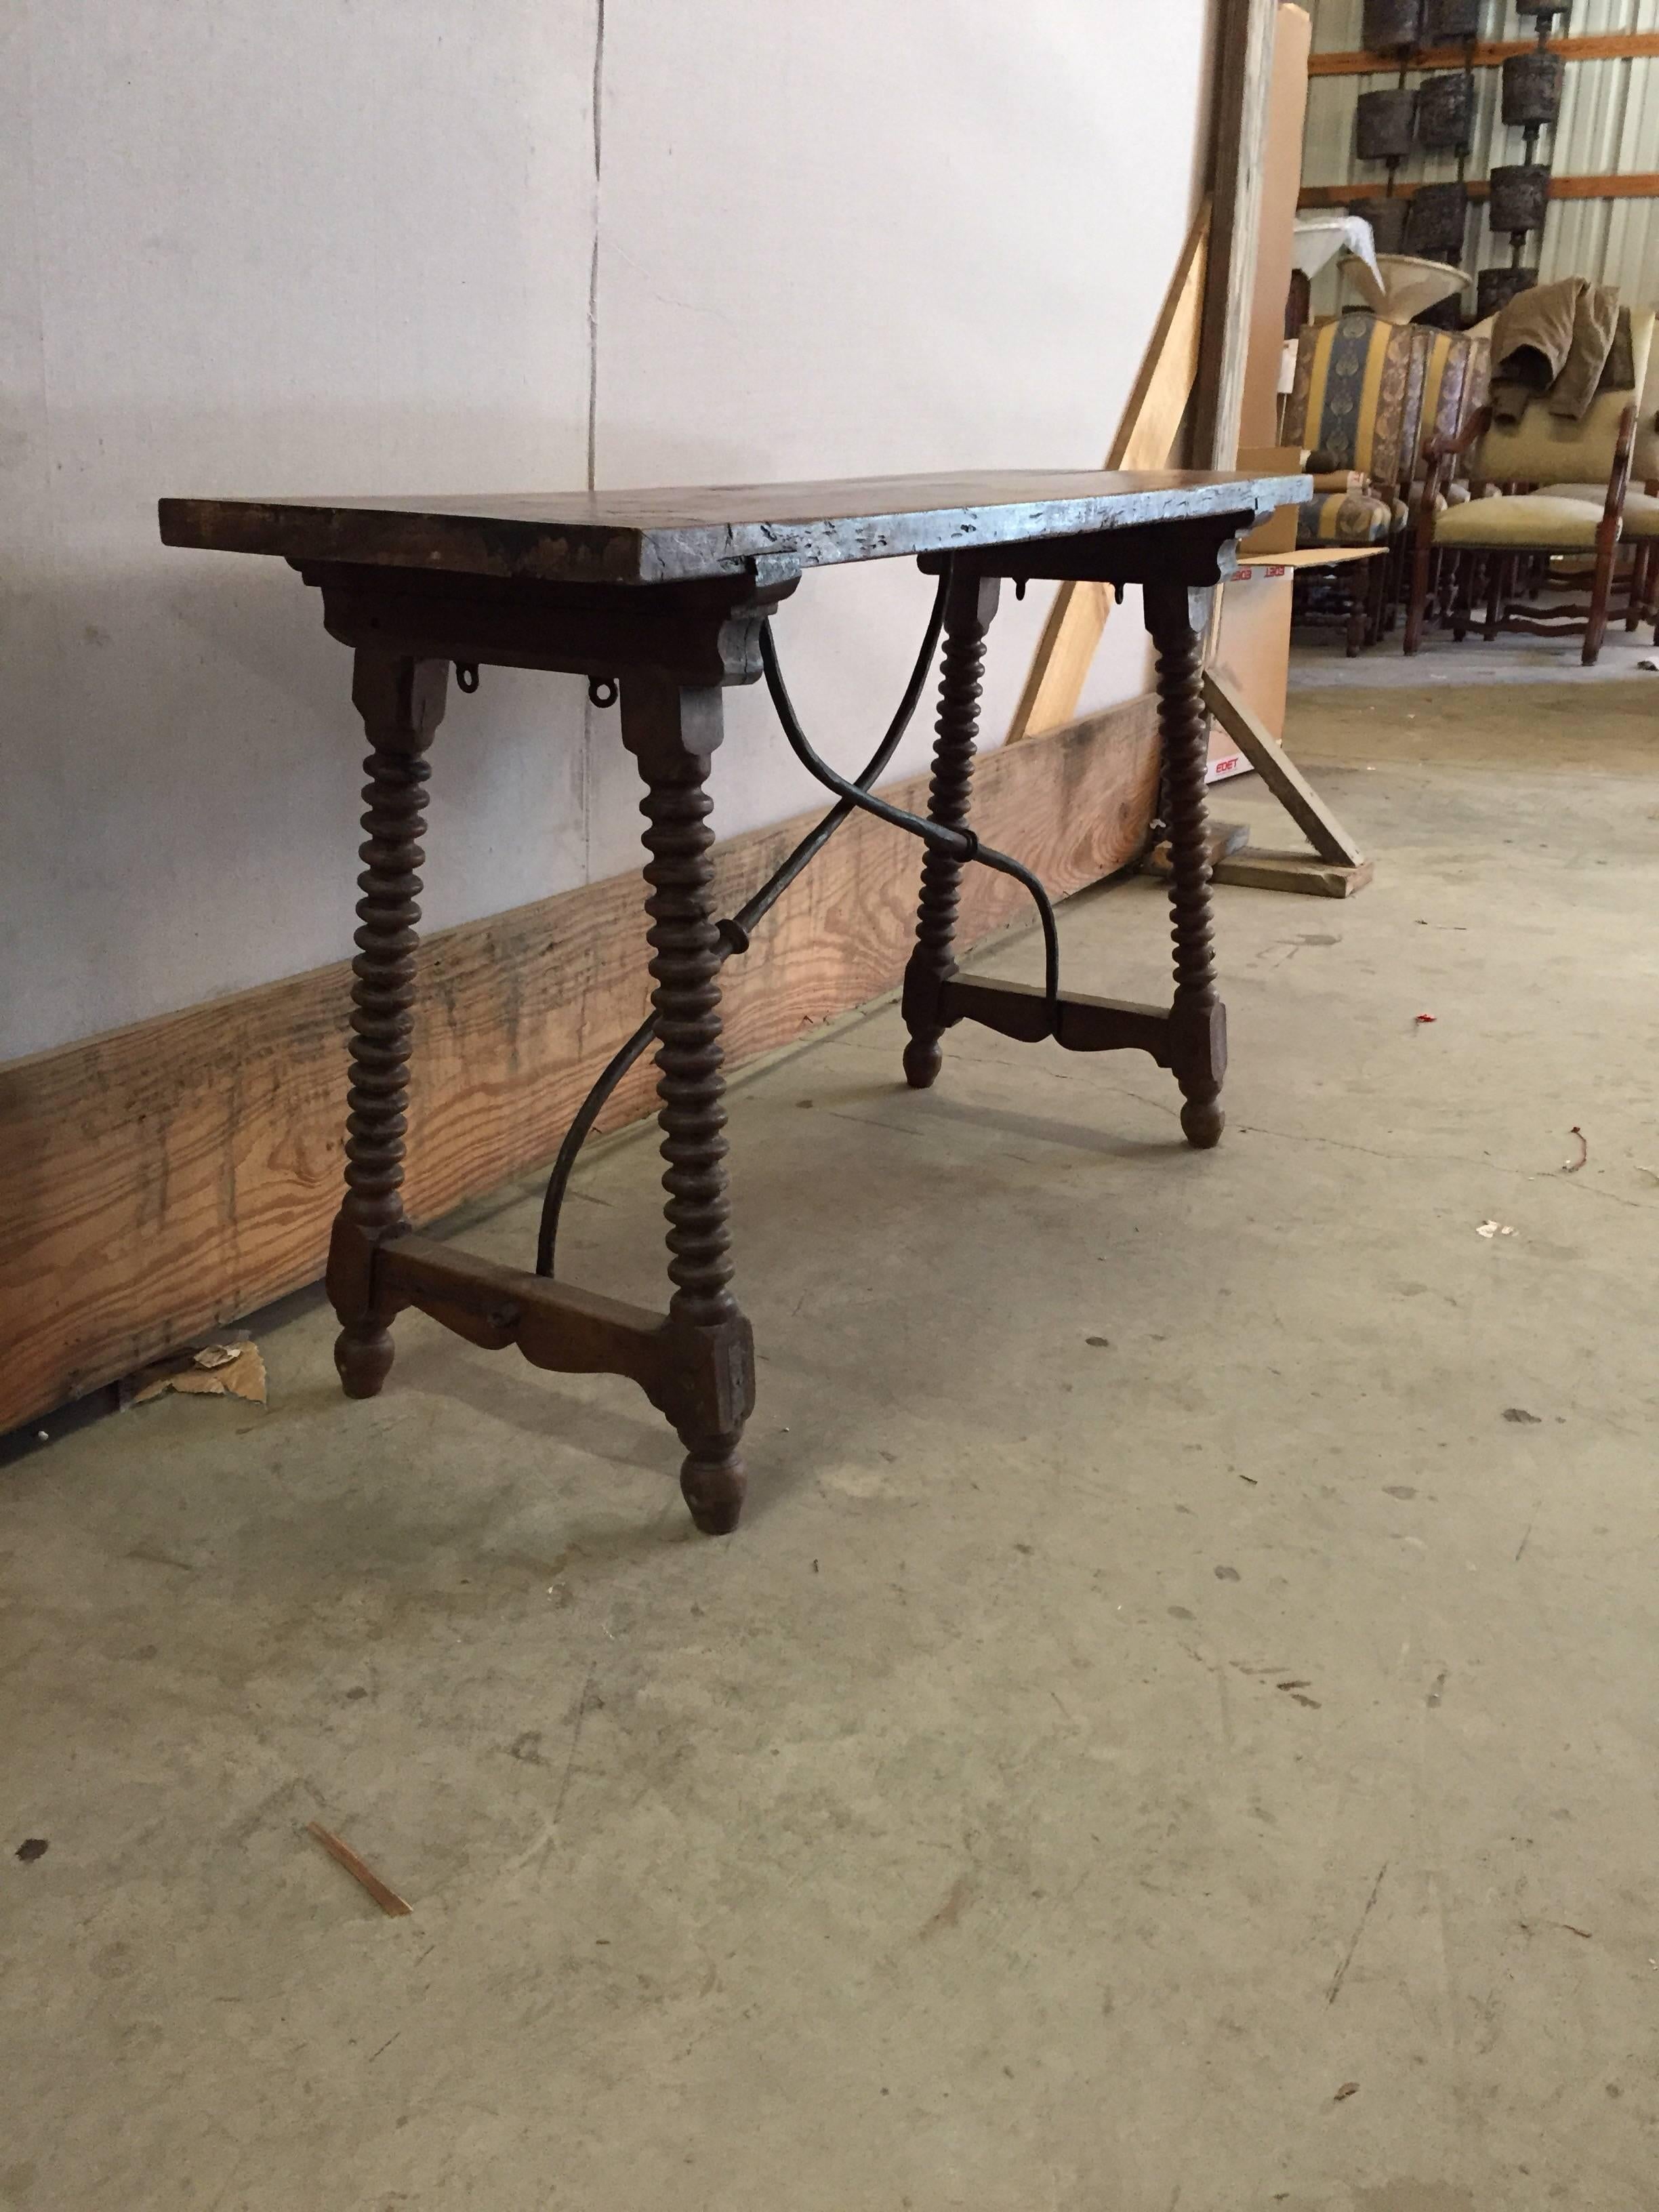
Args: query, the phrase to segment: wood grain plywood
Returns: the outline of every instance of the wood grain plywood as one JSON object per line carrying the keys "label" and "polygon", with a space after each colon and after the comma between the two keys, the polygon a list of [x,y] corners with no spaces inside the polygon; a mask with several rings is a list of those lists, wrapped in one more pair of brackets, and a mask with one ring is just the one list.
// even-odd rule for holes
{"label": "wood grain plywood", "polygon": [[[319,1276],[340,1185],[349,969],[341,963],[0,1068],[0,1431]],[[647,1010],[642,884],[632,872],[435,934],[422,947],[412,1070],[407,1207],[418,1224],[550,1159],[592,1078]],[[728,1066],[736,1066],[896,984],[911,943],[921,848],[902,831],[855,815],[757,932],[751,952],[723,971]],[[1024,858],[1059,896],[1099,880],[1138,856],[1150,821],[1158,776],[1155,702],[1146,698],[979,762],[975,823],[986,841]],[[815,815],[734,838],[715,848],[720,910],[730,913],[771,872]],[[963,941],[967,944],[1028,911],[1024,893],[1004,878],[975,867],[963,878]],[[602,1127],[615,1127],[653,1110],[655,1073],[647,1060],[623,1085]],[[900,805],[926,808],[925,777],[891,787]]]}

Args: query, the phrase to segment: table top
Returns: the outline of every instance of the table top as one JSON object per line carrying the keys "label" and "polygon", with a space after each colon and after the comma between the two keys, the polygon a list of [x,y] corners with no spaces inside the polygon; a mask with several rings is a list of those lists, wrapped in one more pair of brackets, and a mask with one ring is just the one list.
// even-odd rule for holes
{"label": "table top", "polygon": [[472,574],[568,582],[663,583],[734,573],[753,561],[805,568],[1072,535],[1231,513],[1256,515],[1312,496],[1308,477],[1188,471],[1003,471],[813,483],[500,495],[307,499],[162,499],[160,535],[170,545]]}

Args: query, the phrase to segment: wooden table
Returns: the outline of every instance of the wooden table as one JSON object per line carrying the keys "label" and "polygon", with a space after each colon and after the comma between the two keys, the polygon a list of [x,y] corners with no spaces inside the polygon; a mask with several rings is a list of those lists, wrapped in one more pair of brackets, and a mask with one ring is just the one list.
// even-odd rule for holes
{"label": "wooden table", "polygon": [[[903,989],[907,1080],[925,1089],[939,1071],[943,1032],[963,1018],[1074,1050],[1141,1048],[1173,1073],[1183,1095],[1182,1128],[1195,1147],[1218,1142],[1226,1042],[1212,956],[1204,791],[1207,722],[1199,686],[1211,588],[1232,570],[1237,538],[1276,507],[1311,495],[1305,477],[1085,471],[953,476],[771,486],[436,499],[163,500],[161,536],[170,545],[285,556],[321,594],[325,627],[356,653],[352,699],[368,732],[343,1201],[334,1230],[326,1285],[341,1325],[335,1358],[349,1396],[376,1395],[392,1364],[392,1320],[413,1305],[479,1346],[518,1349],[538,1366],[629,1376],[666,1417],[686,1449],[681,1486],[698,1528],[719,1534],[737,1526],[744,1487],[739,1441],[755,1399],[752,1332],[732,1291],[718,970],[731,949],[713,913],[706,785],[722,732],[722,688],[760,675],[763,627],[810,568],[907,555],[945,581],[945,629],[929,812],[936,834],[922,864],[917,938]],[[471,684],[483,663],[578,673],[620,686],[620,735],[641,773],[671,1294],[665,1316],[469,1255],[413,1233],[400,1201],[427,753],[443,714],[451,665]],[[1139,583],[1158,660],[1165,824],[1173,855],[1174,993],[1167,1008],[1042,992],[959,974],[951,956],[960,874],[977,849],[968,823],[980,673],[1002,580]]]}

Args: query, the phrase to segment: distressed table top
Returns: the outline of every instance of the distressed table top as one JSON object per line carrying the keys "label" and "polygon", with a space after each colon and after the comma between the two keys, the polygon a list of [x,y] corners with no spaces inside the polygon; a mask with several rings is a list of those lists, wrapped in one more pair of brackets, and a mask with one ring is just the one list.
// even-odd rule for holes
{"label": "distressed table top", "polygon": [[160,535],[168,545],[273,555],[297,562],[339,562],[561,582],[665,583],[731,574],[758,560],[780,571],[1024,541],[1233,513],[1259,514],[1312,495],[1308,477],[1188,471],[1004,471],[779,484],[431,497],[282,499],[162,499]]}

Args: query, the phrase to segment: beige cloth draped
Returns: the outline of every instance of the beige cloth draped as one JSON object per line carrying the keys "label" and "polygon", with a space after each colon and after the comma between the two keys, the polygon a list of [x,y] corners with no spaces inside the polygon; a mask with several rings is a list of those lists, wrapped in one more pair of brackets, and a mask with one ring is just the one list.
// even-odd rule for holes
{"label": "beige cloth draped", "polygon": [[1548,412],[1559,418],[1581,422],[1605,380],[1619,331],[1620,313],[1617,290],[1577,276],[1536,287],[1518,295],[1498,313],[1492,332],[1491,404],[1495,422],[1516,425],[1529,399],[1547,392]]}

